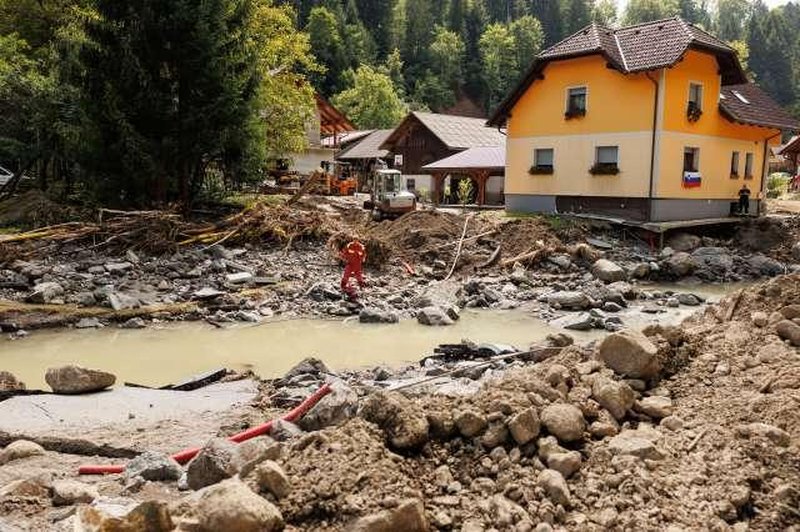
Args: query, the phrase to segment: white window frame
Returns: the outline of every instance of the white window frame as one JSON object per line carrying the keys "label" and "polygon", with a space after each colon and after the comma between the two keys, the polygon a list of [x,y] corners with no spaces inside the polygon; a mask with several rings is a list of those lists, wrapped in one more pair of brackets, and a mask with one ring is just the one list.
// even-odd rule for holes
{"label": "white window frame", "polygon": [[702,82],[690,80],[688,84],[687,109],[692,97],[692,86],[699,86],[700,90],[699,98],[701,99],[697,102],[698,108],[701,112],[704,110],[703,102],[704,96],[704,85]]}
{"label": "white window frame", "polygon": [[538,160],[538,152],[548,150],[552,153],[551,168],[555,169],[555,148],[540,147],[542,148],[534,148],[534,157],[533,166],[539,167]]}
{"label": "white window frame", "polygon": [[745,160],[744,179],[754,179],[754,172],[755,160],[753,152],[745,152]]}
{"label": "white window frame", "polygon": [[685,157],[686,150],[691,149],[696,151],[695,163],[696,169],[694,170],[689,170],[683,169],[683,172],[690,172],[701,173],[701,150],[699,146],[684,146],[683,149],[684,161]]}
{"label": "white window frame", "polygon": [[589,108],[588,101],[589,103],[589,90],[588,85],[575,85],[566,87],[565,92],[565,97],[564,114],[569,113],[570,96],[570,92],[575,89],[584,89],[585,93],[585,99],[584,110],[585,114],[588,114]]}
{"label": "white window frame", "polygon": [[[731,155],[731,164],[730,173],[731,177],[739,177],[739,171],[741,164],[741,160],[740,151],[734,150]],[[735,167],[734,164],[734,159],[735,161]]]}

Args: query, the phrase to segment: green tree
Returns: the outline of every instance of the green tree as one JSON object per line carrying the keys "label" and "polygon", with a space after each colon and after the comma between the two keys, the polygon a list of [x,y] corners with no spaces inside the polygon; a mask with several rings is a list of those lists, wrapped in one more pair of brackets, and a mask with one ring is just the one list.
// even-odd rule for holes
{"label": "green tree", "polygon": [[456,33],[438,25],[434,33],[434,38],[430,48],[431,64],[433,71],[439,78],[443,85],[453,90],[457,89],[463,82],[463,64],[465,53],[465,45],[461,37]]}
{"label": "green tree", "polygon": [[596,2],[594,8],[592,16],[593,20],[599,24],[608,27],[612,27],[616,25],[617,21],[617,6],[615,0],[601,0]]}
{"label": "green tree", "polygon": [[357,0],[357,8],[364,26],[368,28],[375,43],[377,54],[382,56],[388,53],[391,49],[391,29],[393,21],[395,1],[387,0]]}
{"label": "green tree", "polygon": [[487,89],[487,108],[492,109],[507,95],[518,76],[516,54],[516,43],[513,35],[505,25],[495,23],[489,25],[479,41],[484,78]]}
{"label": "green tree", "polygon": [[405,98],[406,90],[406,85],[403,72],[404,64],[399,50],[396,47],[386,58],[379,70],[382,73],[388,76],[392,81],[397,93],[401,99]]}
{"label": "green tree", "polygon": [[531,15],[540,21],[545,35],[545,46],[548,47],[561,40],[564,36],[564,23],[560,7],[560,2],[556,0],[531,0]]}
{"label": "green tree", "polygon": [[405,0],[405,14],[406,22],[403,53],[409,79],[415,79],[421,76],[428,67],[430,58],[429,51],[433,36],[434,22],[429,0]]}
{"label": "green tree", "polygon": [[719,38],[728,41],[741,41],[745,39],[745,29],[750,13],[750,4],[748,0],[718,0],[716,14],[716,27]]}
{"label": "green tree", "polygon": [[208,168],[217,166],[230,181],[255,178],[264,158],[264,129],[258,114],[259,77],[258,62],[250,32],[255,4],[248,0],[189,0],[179,3],[144,0],[121,2],[114,0],[96,0],[99,17],[86,28],[93,45],[84,52],[86,109],[93,123],[88,164],[95,175],[98,192],[107,200],[133,205],[177,197],[188,207]]}
{"label": "green tree", "polygon": [[562,10],[564,22],[564,34],[569,35],[575,33],[591,23],[594,6],[592,0],[564,0],[564,4]]}
{"label": "green tree", "polygon": [[758,84],[770,94],[780,105],[789,105],[795,101],[794,81],[791,59],[786,52],[790,47],[786,39],[788,30],[779,10],[769,11],[760,0],[753,4],[753,13],[748,28],[749,65]]}
{"label": "green tree", "polygon": [[625,10],[623,20],[625,25],[632,25],[670,17],[680,13],[680,8],[677,0],[630,0]]}
{"label": "green tree", "polygon": [[727,44],[732,47],[737,53],[738,58],[740,63],[748,78],[752,79],[753,75],[749,68],[749,49],[746,41],[741,40],[739,41],[731,41]]}
{"label": "green tree", "polygon": [[414,91],[412,100],[415,108],[422,108],[431,109],[435,111],[441,111],[455,104],[456,100],[455,91],[453,87],[445,83],[442,78],[428,70],[422,77],[418,79],[414,87]]}
{"label": "green tree", "polygon": [[367,65],[362,65],[355,73],[355,81],[353,87],[349,88],[333,97],[332,103],[343,112],[361,129],[381,129],[395,127],[407,112],[407,107],[398,95],[390,78],[386,75]]}
{"label": "green tree", "polygon": [[324,96],[328,96],[343,88],[340,77],[341,73],[347,68],[347,59],[345,47],[342,39],[337,19],[333,12],[324,7],[316,7],[311,10],[305,30],[309,36],[311,48],[322,68],[321,72],[315,73],[312,77],[314,84]]}
{"label": "green tree", "polygon": [[533,17],[528,15],[518,19],[511,23],[509,27],[510,32],[514,39],[516,54],[516,65],[515,69],[518,74],[525,73],[533,62],[536,55],[541,51],[544,41],[544,33],[541,25],[539,21]]}

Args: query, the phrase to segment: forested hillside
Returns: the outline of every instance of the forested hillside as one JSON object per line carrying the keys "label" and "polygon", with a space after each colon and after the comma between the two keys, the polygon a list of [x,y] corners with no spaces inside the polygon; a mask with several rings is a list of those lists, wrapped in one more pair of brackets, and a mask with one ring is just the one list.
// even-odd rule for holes
{"label": "forested hillside", "polygon": [[[615,0],[286,0],[297,12],[299,27],[308,33],[314,54],[325,70],[311,76],[316,88],[353,116],[361,127],[384,127],[392,125],[408,108],[442,110],[452,106],[460,97],[467,96],[485,110],[492,110],[527,68],[536,53],[594,21],[607,26],[627,25],[678,15],[716,35],[737,48],[753,79],[787,107],[797,106],[797,88],[800,84],[800,4],[793,2],[770,11],[761,0],[631,0],[624,11],[618,13]],[[376,94],[380,94],[379,109],[364,109]]]}

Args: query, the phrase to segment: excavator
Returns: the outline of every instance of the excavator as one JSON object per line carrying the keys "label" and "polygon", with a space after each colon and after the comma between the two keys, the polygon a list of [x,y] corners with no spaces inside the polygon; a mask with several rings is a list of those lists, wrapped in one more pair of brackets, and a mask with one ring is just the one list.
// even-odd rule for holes
{"label": "excavator", "polygon": [[337,161],[332,162],[328,161],[322,161],[322,175],[316,176],[314,185],[311,192],[316,194],[334,196],[349,196],[354,195],[357,190],[357,180],[350,164]]}
{"label": "excavator", "polygon": [[397,170],[382,168],[377,168],[371,175],[369,180],[370,200],[364,202],[363,207],[367,210],[372,211],[372,218],[377,221],[384,219],[390,219],[397,218],[405,214],[416,210],[416,196],[412,193],[407,191],[404,186],[401,173]]}

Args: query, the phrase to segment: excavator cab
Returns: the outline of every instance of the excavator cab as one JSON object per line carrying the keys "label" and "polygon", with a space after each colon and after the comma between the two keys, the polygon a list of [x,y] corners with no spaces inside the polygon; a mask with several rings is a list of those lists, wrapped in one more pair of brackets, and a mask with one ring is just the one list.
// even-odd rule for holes
{"label": "excavator cab", "polygon": [[364,203],[364,208],[372,211],[373,220],[379,220],[386,218],[395,218],[416,210],[416,196],[405,189],[401,173],[397,170],[379,169],[372,174],[370,182],[370,200]]}

